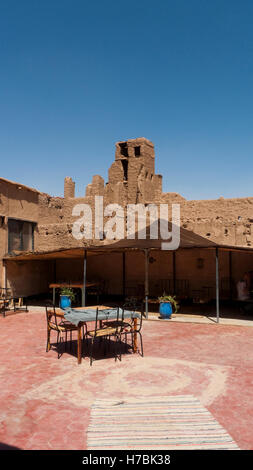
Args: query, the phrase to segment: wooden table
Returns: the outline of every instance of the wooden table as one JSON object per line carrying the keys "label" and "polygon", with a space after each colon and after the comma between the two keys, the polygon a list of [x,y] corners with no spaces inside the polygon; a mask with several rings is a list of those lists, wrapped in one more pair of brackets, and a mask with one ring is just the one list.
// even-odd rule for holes
{"label": "wooden table", "polygon": [[[83,325],[87,322],[79,322],[77,329],[77,356],[78,364],[81,364],[82,360],[82,329]],[[137,318],[134,318],[134,341],[133,350],[135,354],[137,351]],[[91,306],[87,307],[87,308],[96,310],[97,308],[100,310],[112,308],[114,307],[99,305],[93,305],[95,306]],[[55,315],[61,318],[64,319],[64,312],[62,309],[58,308],[59,309],[55,309]],[[85,307],[79,307],[74,309],[72,310],[84,310]],[[52,310],[52,314],[54,313]]]}
{"label": "wooden table", "polygon": [[[48,287],[53,289],[53,305],[55,305],[55,289],[58,288],[78,288],[82,290],[83,292],[84,287],[84,283],[76,282],[61,282],[57,283],[51,283]],[[85,285],[86,288],[98,286],[100,284],[97,282],[90,281],[92,282],[87,281]]]}

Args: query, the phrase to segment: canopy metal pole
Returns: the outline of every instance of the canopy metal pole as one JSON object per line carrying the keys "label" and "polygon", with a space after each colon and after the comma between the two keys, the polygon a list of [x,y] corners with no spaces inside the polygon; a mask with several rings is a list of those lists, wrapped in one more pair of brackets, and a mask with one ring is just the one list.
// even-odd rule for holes
{"label": "canopy metal pole", "polygon": [[[5,289],[4,293],[7,297],[7,288],[8,284],[7,273],[7,262],[5,261],[3,261],[3,281],[4,289]],[[6,309],[6,304],[4,299],[3,306],[3,314],[4,318],[6,314],[5,307]]]}
{"label": "canopy metal pole", "polygon": [[176,253],[174,250],[172,254],[173,256],[173,293],[175,296],[176,292]]}
{"label": "canopy metal pole", "polygon": [[229,251],[229,285],[230,295],[230,299],[231,301],[233,296],[233,292],[232,275],[232,253],[233,252]]}
{"label": "canopy metal pole", "polygon": [[53,304],[55,307],[56,294],[55,296],[56,291],[54,286],[53,289]]}
{"label": "canopy metal pole", "polygon": [[[56,260],[54,260],[53,265],[53,275],[54,283],[56,283]],[[56,295],[54,294],[56,294],[56,290],[54,286],[53,288],[53,305],[55,306]]]}
{"label": "canopy metal pole", "polygon": [[7,265],[6,261],[3,261],[3,283],[5,291],[6,293],[7,287]]}
{"label": "canopy metal pole", "polygon": [[149,250],[147,249],[145,249],[145,315],[147,319],[148,317],[148,306],[149,288],[149,271],[148,273],[149,267]]}
{"label": "canopy metal pole", "polygon": [[215,251],[216,257],[216,315],[217,323],[219,323],[219,317],[220,313],[219,308],[219,254],[218,247],[216,247],[216,253]]}
{"label": "canopy metal pole", "polygon": [[125,301],[125,294],[126,278],[126,254],[123,250],[122,257],[122,276],[123,290],[122,288],[123,292],[123,298]]}
{"label": "canopy metal pole", "polygon": [[82,298],[82,306],[85,306],[86,304],[86,283],[87,265],[87,250],[84,250],[84,264],[83,266],[84,270],[83,281]]}

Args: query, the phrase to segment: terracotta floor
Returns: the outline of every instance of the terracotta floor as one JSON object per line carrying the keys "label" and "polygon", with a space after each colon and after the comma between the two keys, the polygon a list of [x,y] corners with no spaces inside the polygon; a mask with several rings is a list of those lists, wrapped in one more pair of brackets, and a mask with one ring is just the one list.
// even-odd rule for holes
{"label": "terracotta floor", "polygon": [[0,394],[0,440],[2,447],[6,445],[28,450],[33,449],[74,449],[81,450],[86,448],[86,431],[89,420],[90,406],[96,397],[114,397],[191,394],[199,398],[202,402],[239,445],[240,449],[253,449],[253,328],[245,326],[237,326],[151,321],[144,323],[143,330],[145,357],[131,354],[123,355],[122,362],[115,362],[113,357],[100,357],[90,368],[87,356],[78,367],[75,350],[64,353],[59,360],[54,349],[46,354],[46,322],[44,313],[33,311],[0,318],[1,389]]}

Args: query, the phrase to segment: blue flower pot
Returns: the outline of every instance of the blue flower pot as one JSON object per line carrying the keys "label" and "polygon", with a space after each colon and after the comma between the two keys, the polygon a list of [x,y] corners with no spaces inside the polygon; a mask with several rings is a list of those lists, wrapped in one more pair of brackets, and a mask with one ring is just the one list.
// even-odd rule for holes
{"label": "blue flower pot", "polygon": [[173,312],[171,303],[169,302],[161,302],[159,308],[160,317],[164,319],[170,319]]}
{"label": "blue flower pot", "polygon": [[71,306],[71,298],[70,300],[69,296],[65,295],[61,295],[60,298],[60,308],[62,308],[63,309]]}

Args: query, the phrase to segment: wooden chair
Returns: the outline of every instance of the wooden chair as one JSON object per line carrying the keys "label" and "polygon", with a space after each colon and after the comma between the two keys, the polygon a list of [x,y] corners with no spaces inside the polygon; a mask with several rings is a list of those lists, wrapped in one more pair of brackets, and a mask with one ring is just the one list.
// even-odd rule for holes
{"label": "wooden chair", "polygon": [[[143,303],[138,302],[136,299],[133,299],[123,305],[123,308],[121,318],[115,321],[109,321],[104,323],[103,325],[106,329],[106,326],[120,328],[121,332],[121,338],[124,334],[125,340],[126,348],[128,344],[127,341],[127,336],[130,335],[131,337],[131,346],[134,350],[134,337],[137,333],[139,335],[141,346],[141,355],[144,356],[142,334],[141,332],[142,328],[142,323],[144,314],[143,307]],[[129,310],[135,313],[139,313],[139,317],[134,318],[125,318],[124,313],[125,310]],[[137,324],[134,323],[134,319],[135,321]]]}
{"label": "wooden chair", "polygon": [[[114,338],[114,342],[115,362],[117,359],[117,354],[116,349],[117,345],[121,340],[122,326],[119,320],[119,308],[117,308],[117,316],[115,321],[109,322],[112,324],[104,323],[102,324],[99,319],[99,309],[97,308],[96,310],[95,329],[90,331],[86,331],[86,336],[91,337],[90,360],[90,365],[92,365],[93,357],[92,357],[94,345],[96,338],[103,339],[109,339]],[[121,351],[119,355],[119,360],[121,360]],[[121,317],[121,321],[122,319],[124,317]],[[100,343],[101,345],[101,340]]]}
{"label": "wooden chair", "polygon": [[3,316],[5,317],[6,305],[6,301],[4,299],[0,299],[0,310]]}
{"label": "wooden chair", "polygon": [[[143,304],[141,303],[135,303],[134,305],[128,304],[124,304],[123,308],[126,310],[130,310],[134,313],[139,313],[139,316],[134,319],[128,319],[131,320],[128,322],[124,321],[124,324],[122,330],[122,334],[125,335],[125,342],[127,346],[127,340],[127,336],[130,335],[131,337],[132,349],[134,349],[134,335],[138,334],[140,339],[141,350],[140,353],[142,357],[144,356],[143,343],[141,329],[142,331],[142,325],[144,313]],[[134,325],[134,320],[138,324]]]}
{"label": "wooden chair", "polygon": [[5,318],[6,310],[8,310],[10,308],[11,296],[11,289],[9,288],[4,288],[0,287],[0,306],[1,312]]}
{"label": "wooden chair", "polygon": [[28,312],[27,302],[25,298],[21,297],[15,298],[17,297],[11,297],[9,303],[9,307],[10,311],[12,309],[15,311],[13,312],[20,311],[24,311]]}
{"label": "wooden chair", "polygon": [[[67,336],[69,332],[70,336],[70,342],[72,342],[72,331],[78,331],[78,327],[75,325],[65,320],[61,315],[57,313],[54,306],[49,306],[51,307],[46,307],[47,329],[47,343],[46,352],[48,352],[51,348],[50,335],[52,330],[57,333],[57,346],[63,343],[63,335],[65,335],[65,349],[66,351]],[[61,355],[58,349],[58,359]]]}

